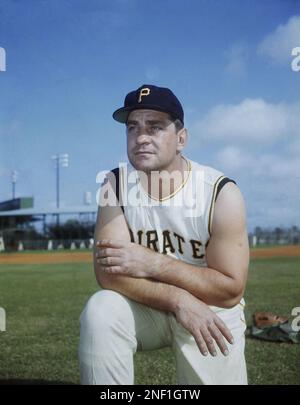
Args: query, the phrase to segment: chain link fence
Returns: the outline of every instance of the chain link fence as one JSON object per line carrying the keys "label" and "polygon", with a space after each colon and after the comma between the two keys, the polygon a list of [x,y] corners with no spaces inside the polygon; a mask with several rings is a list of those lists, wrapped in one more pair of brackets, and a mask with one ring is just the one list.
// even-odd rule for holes
{"label": "chain link fence", "polygon": [[54,239],[32,240],[15,240],[14,243],[5,243],[5,252],[9,252],[29,250],[46,250],[50,251],[55,250],[71,250],[82,249],[80,250],[88,249],[92,249],[93,245],[93,239],[91,238],[89,239]]}

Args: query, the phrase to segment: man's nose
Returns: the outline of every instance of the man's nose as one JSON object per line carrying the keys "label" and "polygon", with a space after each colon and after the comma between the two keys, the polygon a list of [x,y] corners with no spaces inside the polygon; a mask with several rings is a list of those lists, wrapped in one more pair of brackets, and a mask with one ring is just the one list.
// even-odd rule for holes
{"label": "man's nose", "polygon": [[145,143],[149,144],[151,140],[150,134],[149,136],[146,132],[147,131],[141,131],[138,135],[136,139],[136,143],[139,144],[145,144]]}

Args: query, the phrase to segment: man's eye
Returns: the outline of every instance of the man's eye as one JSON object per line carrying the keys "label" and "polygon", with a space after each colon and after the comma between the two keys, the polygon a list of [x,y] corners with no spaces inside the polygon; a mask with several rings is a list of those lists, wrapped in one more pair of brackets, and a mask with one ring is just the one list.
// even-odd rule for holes
{"label": "man's eye", "polygon": [[156,131],[162,130],[163,128],[159,126],[152,126],[151,128]]}

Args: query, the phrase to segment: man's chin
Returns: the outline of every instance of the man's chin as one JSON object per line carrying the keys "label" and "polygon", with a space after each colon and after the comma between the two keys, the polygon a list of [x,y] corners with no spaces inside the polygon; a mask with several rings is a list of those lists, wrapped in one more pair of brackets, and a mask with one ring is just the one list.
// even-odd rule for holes
{"label": "man's chin", "polygon": [[130,159],[130,162],[133,167],[137,170],[146,172],[147,173],[149,172],[158,170],[157,167],[153,161],[150,161],[150,159]]}
{"label": "man's chin", "polygon": [[147,173],[147,174],[151,172],[152,171],[157,171],[157,170],[153,165],[145,164],[137,163],[139,164],[134,164],[133,166],[137,171],[141,171]]}

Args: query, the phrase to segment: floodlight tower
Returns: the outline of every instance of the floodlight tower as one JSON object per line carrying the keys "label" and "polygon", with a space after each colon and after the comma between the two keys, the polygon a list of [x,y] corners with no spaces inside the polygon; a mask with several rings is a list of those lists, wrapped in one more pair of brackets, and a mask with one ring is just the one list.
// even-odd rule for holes
{"label": "floodlight tower", "polygon": [[18,174],[16,170],[12,170],[11,174],[12,190],[12,199],[15,199],[15,189],[16,185],[17,177]]}
{"label": "floodlight tower", "polygon": [[[59,209],[60,201],[60,166],[63,167],[68,167],[69,163],[69,155],[67,154],[56,154],[51,157],[54,162],[55,162],[56,176],[56,205],[57,209]],[[59,214],[57,214],[57,225],[59,225]]]}

